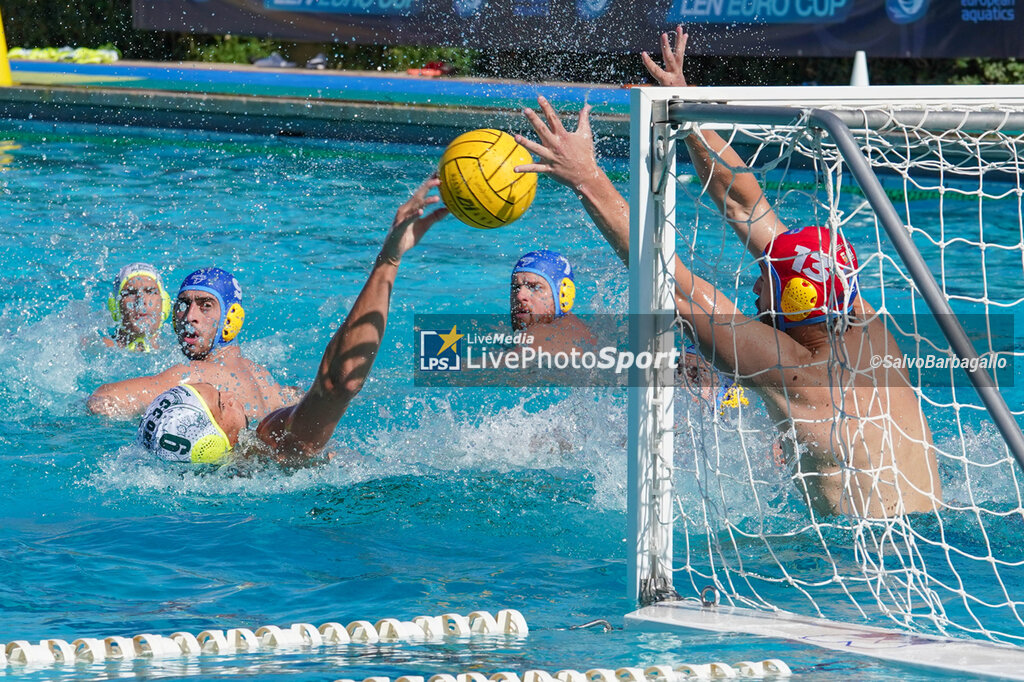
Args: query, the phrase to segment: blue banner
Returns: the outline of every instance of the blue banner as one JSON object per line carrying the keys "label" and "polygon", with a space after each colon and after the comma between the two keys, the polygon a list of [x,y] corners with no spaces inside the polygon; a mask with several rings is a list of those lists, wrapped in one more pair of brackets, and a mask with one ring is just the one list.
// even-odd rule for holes
{"label": "blue banner", "polygon": [[1016,3],[1024,0],[133,0],[134,23],[140,28],[182,32],[247,35],[308,42],[337,42],[388,45],[449,45],[488,50],[528,50],[562,52],[657,52],[659,34],[681,23],[690,28],[689,54],[708,55],[851,57],[860,49],[872,57],[932,58],[953,57],[1024,57],[1024,26]]}
{"label": "blue banner", "polygon": [[419,13],[421,0],[264,0],[264,7],[270,10],[298,12],[332,13],[350,15],[403,16],[414,16]]}
{"label": "blue banner", "polygon": [[846,21],[854,0],[676,0],[667,18],[668,22],[691,23],[765,24],[791,24],[798,23],[831,24]]}

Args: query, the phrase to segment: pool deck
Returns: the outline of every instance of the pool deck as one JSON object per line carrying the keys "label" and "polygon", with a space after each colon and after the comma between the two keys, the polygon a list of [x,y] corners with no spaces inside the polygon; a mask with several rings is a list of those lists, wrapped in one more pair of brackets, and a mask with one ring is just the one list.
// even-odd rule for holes
{"label": "pool deck", "polygon": [[559,110],[574,112],[587,103],[592,104],[594,133],[612,147],[624,147],[628,132],[629,89],[603,85],[532,83],[446,77],[431,78],[391,72],[355,72],[257,68],[252,66],[191,63],[122,62],[90,65],[11,60],[14,87],[0,88],[3,113],[7,118],[255,133],[295,137],[389,140],[442,145],[465,129],[489,127],[524,133],[529,127],[521,112],[525,106],[535,107],[538,94],[547,97]]}

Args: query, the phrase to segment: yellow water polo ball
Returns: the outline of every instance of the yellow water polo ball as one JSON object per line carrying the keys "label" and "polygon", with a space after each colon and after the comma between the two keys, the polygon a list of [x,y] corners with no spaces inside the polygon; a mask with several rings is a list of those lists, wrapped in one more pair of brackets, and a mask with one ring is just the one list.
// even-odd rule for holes
{"label": "yellow water polo ball", "polygon": [[441,197],[445,205],[453,215],[466,224],[481,229],[491,229],[505,226],[522,216],[534,199],[537,181],[536,173],[515,173],[514,167],[534,162],[529,152],[509,134],[495,129],[478,129],[460,135],[451,142],[443,153],[439,167]]}

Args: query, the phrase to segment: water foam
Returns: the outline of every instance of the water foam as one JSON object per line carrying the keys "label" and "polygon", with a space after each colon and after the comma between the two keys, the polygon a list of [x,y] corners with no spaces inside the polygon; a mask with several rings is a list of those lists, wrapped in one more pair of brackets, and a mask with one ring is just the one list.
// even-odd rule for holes
{"label": "water foam", "polygon": [[84,483],[105,491],[129,491],[190,499],[253,499],[306,492],[322,488],[342,488],[401,476],[455,478],[481,473],[503,474],[533,471],[553,472],[573,480],[591,479],[594,492],[589,504],[602,509],[622,509],[625,505],[625,411],[623,398],[607,392],[580,390],[538,408],[535,398],[523,397],[510,406],[470,411],[455,407],[449,398],[407,397],[397,417],[385,410],[375,427],[364,431],[367,420],[342,422],[328,449],[330,461],[288,473],[270,465],[247,469],[242,477],[227,469],[211,474],[140,458],[129,445],[102,459]]}

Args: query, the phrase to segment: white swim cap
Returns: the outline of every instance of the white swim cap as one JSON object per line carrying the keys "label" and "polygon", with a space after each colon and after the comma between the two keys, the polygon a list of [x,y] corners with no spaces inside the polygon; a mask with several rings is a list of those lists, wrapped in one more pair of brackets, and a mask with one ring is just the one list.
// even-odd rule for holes
{"label": "white swim cap", "polygon": [[136,276],[142,275],[155,280],[161,297],[161,326],[171,314],[172,302],[163,284],[160,274],[153,266],[146,263],[136,262],[127,265],[121,268],[113,282],[113,289],[107,303],[109,311],[115,323],[120,321],[119,299],[122,291],[129,280]]}
{"label": "white swim cap", "polygon": [[207,404],[193,386],[182,384],[165,391],[151,403],[141,420],[137,436],[137,444],[165,460],[176,462],[213,464],[219,462],[229,454],[231,447],[228,437],[214,418]]}

